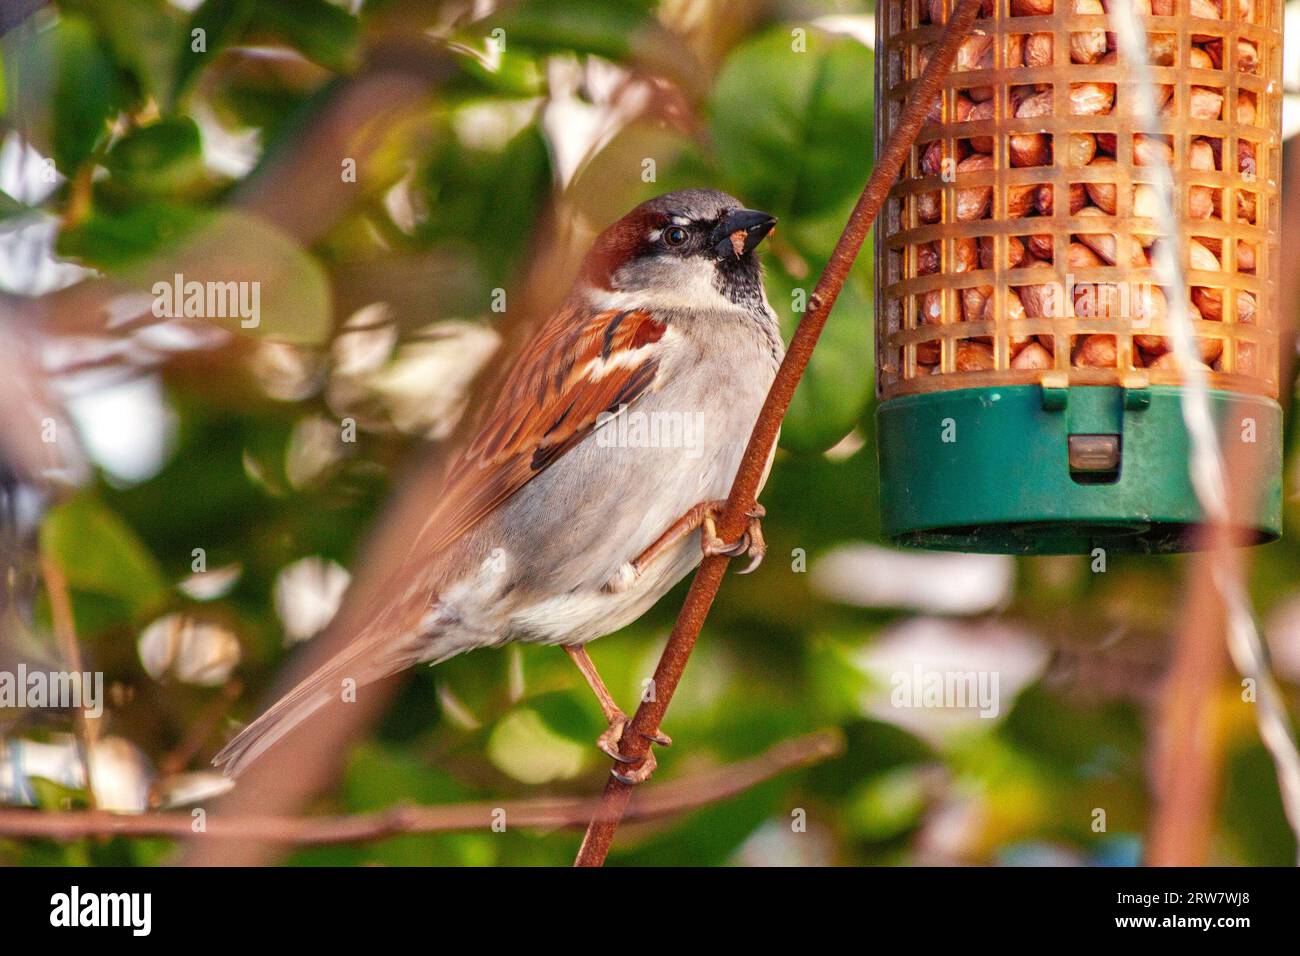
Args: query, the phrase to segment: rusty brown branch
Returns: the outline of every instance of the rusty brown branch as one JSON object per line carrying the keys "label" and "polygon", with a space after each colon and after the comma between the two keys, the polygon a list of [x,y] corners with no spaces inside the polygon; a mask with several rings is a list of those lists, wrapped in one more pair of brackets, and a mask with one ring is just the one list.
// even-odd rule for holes
{"label": "rusty brown branch", "polygon": [[[500,819],[509,827],[550,828],[580,826],[601,809],[598,798],[561,798],[505,802],[484,802],[437,806],[398,806],[376,813],[321,817],[249,816],[235,817],[211,816],[198,833],[190,811],[126,815],[95,811],[48,813],[25,810],[0,810],[1,836],[66,840],[103,836],[168,837],[201,840],[240,839],[287,845],[321,845],[370,841],[398,834],[441,832],[487,829]],[[638,794],[626,817],[644,820],[668,816],[732,797],[787,770],[816,763],[840,752],[843,740],[837,731],[823,731],[779,743],[760,756],[666,784],[650,787]]]}
{"label": "rusty brown branch", "polygon": [[[872,224],[904,162],[955,59],[960,44],[972,28],[981,0],[959,0],[929,63],[909,95],[896,128],[886,144],[812,294],[754,428],[718,526],[723,540],[734,540],[743,533],[781,424],[830,312]],[[627,757],[643,758],[649,749],[648,735],[658,730],[722,580],[728,559],[720,556],[705,558],[696,574],[654,674],[654,699],[642,702],[623,737]],[[575,866],[601,866],[607,855],[619,821],[630,800],[632,788],[610,776],[603,793],[600,813],[591,821],[575,861]]]}

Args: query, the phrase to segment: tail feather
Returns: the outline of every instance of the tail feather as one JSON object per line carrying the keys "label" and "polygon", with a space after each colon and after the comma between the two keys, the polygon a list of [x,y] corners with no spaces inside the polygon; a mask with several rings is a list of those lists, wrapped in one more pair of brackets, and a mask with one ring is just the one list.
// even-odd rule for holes
{"label": "tail feather", "polygon": [[212,761],[229,777],[237,777],[256,759],[321,708],[343,698],[344,680],[353,680],[357,688],[392,675],[415,663],[420,655],[408,648],[394,647],[382,649],[367,641],[358,640],[302,681],[225,745]]}

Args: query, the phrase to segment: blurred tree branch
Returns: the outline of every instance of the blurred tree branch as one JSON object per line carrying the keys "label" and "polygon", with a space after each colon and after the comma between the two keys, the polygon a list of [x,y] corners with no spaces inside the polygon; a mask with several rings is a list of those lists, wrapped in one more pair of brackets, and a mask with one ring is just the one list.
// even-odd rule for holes
{"label": "blurred tree branch", "polygon": [[[192,838],[198,840],[240,839],[279,844],[316,845],[362,842],[399,834],[488,829],[499,819],[507,826],[549,828],[579,826],[600,810],[600,800],[588,798],[561,798],[430,806],[400,806],[374,813],[325,817],[287,817],[270,815],[231,817],[214,816],[205,821],[203,832],[195,832],[195,821],[190,812],[153,813],[134,816],[95,811],[48,813],[25,810],[0,810],[0,836],[49,838],[60,840],[111,836]],[[821,731],[777,744],[760,756],[641,791],[625,817],[642,820],[664,817],[729,798],[788,770],[813,764],[840,753],[844,742],[836,731]]]}
{"label": "blurred tree branch", "polygon": [[[1223,734],[1215,713],[1229,661],[1226,640],[1228,622],[1217,576],[1244,579],[1251,562],[1246,541],[1220,521],[1202,529],[1201,550],[1190,559],[1186,588],[1186,608],[1176,636],[1172,668],[1162,691],[1152,742],[1153,809],[1149,826],[1145,863],[1154,866],[1203,866],[1209,864],[1222,758]],[[1300,250],[1283,243],[1279,288],[1279,394],[1284,404],[1294,388],[1295,324],[1300,308]],[[1229,500],[1228,515],[1249,514],[1256,509],[1259,484],[1253,456],[1225,456]],[[1293,142],[1284,150],[1282,222],[1300,220],[1300,151]]]}
{"label": "blurred tree branch", "polygon": [[[980,0],[959,0],[928,64],[910,94],[893,133],[885,145],[814,290],[757,420],[717,528],[723,540],[736,540],[745,530],[782,422],[830,312],[872,224],[954,62],[961,43],[970,32],[980,6]],[[650,736],[657,733],[719,587],[729,559],[721,556],[705,558],[696,574],[653,677],[654,699],[642,702],[623,735],[624,755],[636,763],[648,753]],[[611,776],[606,785],[599,813],[592,820],[574,863],[579,866],[600,866],[604,862],[633,788]]]}

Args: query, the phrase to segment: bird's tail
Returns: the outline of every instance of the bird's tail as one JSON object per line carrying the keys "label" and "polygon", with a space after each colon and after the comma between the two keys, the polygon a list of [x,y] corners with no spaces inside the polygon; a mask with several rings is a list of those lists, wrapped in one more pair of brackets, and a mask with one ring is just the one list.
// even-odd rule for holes
{"label": "bird's tail", "polygon": [[408,644],[395,642],[377,646],[375,642],[359,638],[297,685],[225,745],[212,761],[227,777],[236,777],[262,754],[313,714],[330,703],[347,699],[346,695],[365,685],[392,675],[416,663],[423,655]]}

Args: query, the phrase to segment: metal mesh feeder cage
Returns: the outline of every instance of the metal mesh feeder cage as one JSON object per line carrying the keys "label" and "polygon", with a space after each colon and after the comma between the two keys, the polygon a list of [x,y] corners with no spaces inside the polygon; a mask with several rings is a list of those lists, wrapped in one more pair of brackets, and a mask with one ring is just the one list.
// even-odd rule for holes
{"label": "metal mesh feeder cage", "polygon": [[[1282,3],[1278,0],[1132,0],[1148,31],[1148,58],[1159,117],[1154,129],[1135,115],[1137,80],[1118,52],[1104,0],[987,0],[882,211],[876,230],[878,423],[884,533],[898,543],[934,548],[1017,553],[1072,553],[1100,546],[1123,551],[1166,552],[1192,548],[1195,528],[1204,518],[1191,485],[1181,401],[1185,384],[1170,335],[1169,297],[1186,301],[1226,455],[1254,455],[1251,471],[1262,484],[1256,508],[1234,518],[1258,542],[1280,533],[1281,493],[1277,326]],[[877,145],[889,136],[952,7],[951,0],[882,0],[877,13]],[[1166,163],[1173,176],[1175,209],[1186,242],[1186,289],[1161,287],[1153,261],[1159,241],[1156,163]]]}

